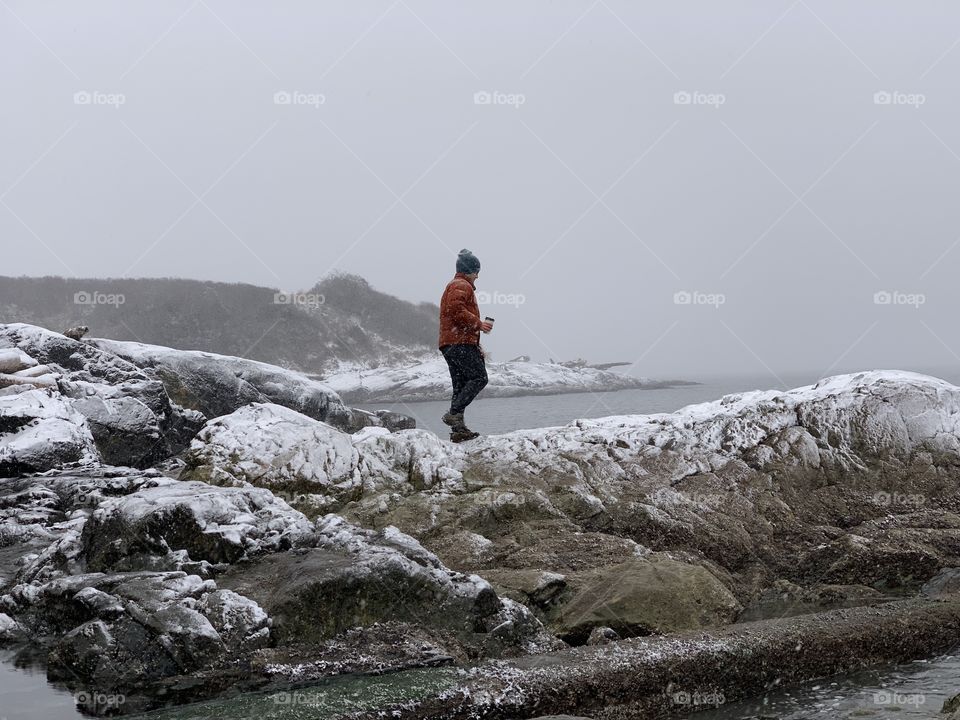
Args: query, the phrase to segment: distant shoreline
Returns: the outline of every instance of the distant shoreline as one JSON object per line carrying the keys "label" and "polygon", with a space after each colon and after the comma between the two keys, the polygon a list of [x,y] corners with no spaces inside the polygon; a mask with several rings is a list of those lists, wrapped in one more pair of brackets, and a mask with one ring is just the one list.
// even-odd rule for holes
{"label": "distant shoreline", "polygon": [[[602,389],[576,388],[529,388],[487,387],[481,394],[479,399],[509,399],[523,397],[536,397],[566,395],[612,393],[634,390],[660,390],[703,385],[701,382],[682,380],[667,380],[648,383],[633,387]],[[366,405],[406,403],[419,403],[449,401],[450,391],[440,393],[423,393],[404,395],[392,395],[385,393],[338,392],[343,402],[355,405]]]}

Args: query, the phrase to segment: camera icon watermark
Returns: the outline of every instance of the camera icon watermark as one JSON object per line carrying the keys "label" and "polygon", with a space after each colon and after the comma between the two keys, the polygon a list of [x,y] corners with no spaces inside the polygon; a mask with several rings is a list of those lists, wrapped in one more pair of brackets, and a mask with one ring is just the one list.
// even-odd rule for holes
{"label": "camera icon watermark", "polygon": [[673,294],[673,302],[677,305],[702,305],[711,306],[717,309],[726,303],[726,298],[724,294],[720,293],[707,293],[699,291],[693,291],[681,290]]}
{"label": "camera icon watermark", "polygon": [[926,95],[919,93],[906,93],[898,91],[879,91],[874,93],[873,98],[874,105],[900,105],[918,108],[926,103]]}
{"label": "camera icon watermark", "polygon": [[526,298],[524,294],[506,293],[495,291],[490,292],[486,291],[477,291],[475,295],[479,305],[509,305],[517,308],[526,302]]}
{"label": "camera icon watermark", "polygon": [[325,304],[325,295],[318,293],[294,292],[287,292],[279,291],[274,294],[273,303],[279,305],[295,305],[309,307],[318,307]]}
{"label": "camera icon watermark", "polygon": [[674,105],[700,105],[718,108],[726,103],[726,96],[721,93],[707,93],[699,91],[690,91],[682,90],[674,93],[673,99]]}
{"label": "camera icon watermark", "polygon": [[102,495],[98,492],[92,492],[84,490],[79,493],[75,498],[73,504],[75,507],[82,508],[96,508],[103,499]]}
{"label": "camera icon watermark", "polygon": [[322,105],[326,104],[326,96],[321,93],[308,93],[295,90],[293,91],[278,91],[274,93],[273,98],[274,105],[288,105],[312,107],[317,110]]}
{"label": "camera icon watermark", "polygon": [[926,303],[926,296],[921,293],[907,293],[895,290],[892,291],[882,290],[874,293],[873,299],[874,305],[899,306],[908,306],[917,309]]}
{"label": "camera icon watermark", "polygon": [[115,307],[125,304],[125,295],[114,293],[105,293],[97,291],[92,292],[84,291],[79,291],[74,294],[74,304],[79,305],[95,306],[100,305],[109,305]]}
{"label": "camera icon watermark", "polygon": [[126,103],[126,96],[122,93],[109,93],[98,91],[92,91],[82,90],[73,93],[73,101],[75,105],[109,106],[117,109]]}
{"label": "camera icon watermark", "polygon": [[475,105],[503,105],[513,107],[517,109],[526,102],[526,95],[519,93],[506,93],[495,90],[491,91],[482,90],[474,92],[473,99]]}

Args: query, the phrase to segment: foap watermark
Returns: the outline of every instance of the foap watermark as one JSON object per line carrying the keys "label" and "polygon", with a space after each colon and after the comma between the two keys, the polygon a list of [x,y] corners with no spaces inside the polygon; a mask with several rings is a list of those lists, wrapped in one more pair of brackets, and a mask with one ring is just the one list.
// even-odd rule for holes
{"label": "foap watermark", "polygon": [[881,305],[909,306],[917,309],[926,303],[926,296],[921,293],[908,293],[895,290],[892,291],[882,290],[874,293],[873,300],[874,304]]}
{"label": "foap watermark", "polygon": [[522,294],[506,293],[498,291],[476,291],[476,298],[479,305],[508,305],[518,307],[526,302],[526,297]]}
{"label": "foap watermark", "polygon": [[873,497],[874,503],[882,507],[909,507],[913,508],[920,507],[926,504],[926,496],[919,494],[909,494],[896,492],[890,493],[891,492],[879,491]]}
{"label": "foap watermark", "polygon": [[670,692],[670,696],[673,703],[678,706],[689,707],[701,707],[705,706],[718,707],[726,703],[726,699],[724,693],[718,690],[703,691],[699,690],[690,691],[684,690]]}
{"label": "foap watermark", "polygon": [[926,703],[926,695],[919,693],[905,694],[887,690],[873,693],[873,700],[874,704],[883,706],[914,707],[918,707]]}
{"label": "foap watermark", "polygon": [[497,509],[509,506],[514,507],[521,507],[526,504],[526,500],[524,496],[511,492],[507,492],[503,493],[498,493],[492,503],[492,508]]}
{"label": "foap watermark", "polygon": [[295,305],[311,307],[318,307],[325,304],[325,295],[318,293],[294,292],[287,292],[279,291],[274,294],[274,304],[287,305]]}
{"label": "foap watermark", "polygon": [[918,108],[925,104],[926,100],[926,96],[921,93],[906,93],[898,91],[879,91],[874,93],[873,99],[874,105],[903,105]]}
{"label": "foap watermark", "polygon": [[710,493],[679,491],[672,488],[664,488],[657,489],[651,496],[651,500],[658,505],[665,505],[681,503],[690,503],[695,505],[708,507],[714,509],[723,503],[724,496],[718,493]]}
{"label": "foap watermark", "polygon": [[315,706],[319,705],[326,695],[322,692],[319,693],[315,692],[308,693],[304,692],[281,692],[274,695],[274,703],[277,705],[302,706]]}
{"label": "foap watermark", "polygon": [[491,91],[481,90],[473,93],[473,101],[475,105],[503,105],[513,107],[517,109],[526,102],[526,95],[519,93],[506,93],[495,90]]}
{"label": "foap watermark", "polygon": [[675,305],[702,305],[711,306],[717,309],[726,302],[726,298],[724,294],[718,293],[707,293],[699,291],[692,291],[683,290],[675,292],[672,299]]}
{"label": "foap watermark", "polygon": [[121,707],[126,701],[125,695],[117,693],[106,693],[98,691],[79,691],[74,696],[76,705],[89,709],[96,709],[100,715],[103,711]]}
{"label": "foap watermark", "polygon": [[710,93],[699,91],[690,91],[682,90],[674,93],[673,99],[674,105],[687,105],[708,106],[718,108],[726,103],[726,96],[721,93]]}
{"label": "foap watermark", "polygon": [[82,90],[73,93],[73,101],[75,105],[109,106],[117,109],[126,103],[126,96],[122,93],[110,93],[99,91],[92,91]]}
{"label": "foap watermark", "polygon": [[273,101],[275,105],[288,105],[312,107],[317,110],[321,105],[326,104],[326,96],[321,93],[309,93],[296,90],[290,91],[276,91],[273,96]]}
{"label": "foap watermark", "polygon": [[96,291],[91,292],[87,291],[79,291],[74,294],[74,304],[81,305],[95,306],[100,305],[108,305],[116,307],[125,304],[125,295],[117,293],[107,293]]}

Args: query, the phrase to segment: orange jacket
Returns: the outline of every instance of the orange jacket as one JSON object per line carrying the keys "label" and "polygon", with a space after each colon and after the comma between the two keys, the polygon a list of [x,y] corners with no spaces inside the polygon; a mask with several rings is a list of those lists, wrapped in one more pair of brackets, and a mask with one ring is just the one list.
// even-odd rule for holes
{"label": "orange jacket", "polygon": [[473,284],[464,273],[457,273],[444,290],[440,304],[440,321],[439,346],[454,344],[480,344],[480,329],[482,324]]}

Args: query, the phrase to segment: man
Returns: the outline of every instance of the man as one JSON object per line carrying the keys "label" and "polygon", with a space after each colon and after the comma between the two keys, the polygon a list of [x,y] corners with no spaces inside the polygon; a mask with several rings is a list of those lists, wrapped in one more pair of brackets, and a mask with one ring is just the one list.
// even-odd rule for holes
{"label": "man", "polygon": [[480,332],[489,333],[492,329],[492,324],[481,319],[475,295],[475,283],[480,271],[481,263],[468,249],[462,249],[458,255],[456,263],[456,275],[447,285],[440,302],[440,321],[439,348],[449,367],[453,388],[450,411],[442,417],[443,422],[451,427],[451,441],[460,442],[478,437],[479,433],[471,431],[464,422],[464,410],[488,383],[483,351],[480,345]]}

